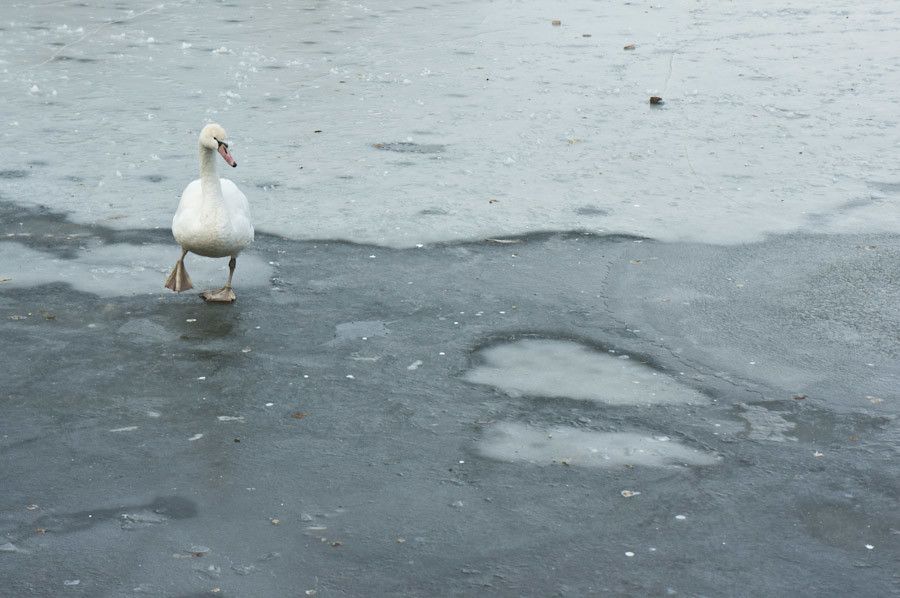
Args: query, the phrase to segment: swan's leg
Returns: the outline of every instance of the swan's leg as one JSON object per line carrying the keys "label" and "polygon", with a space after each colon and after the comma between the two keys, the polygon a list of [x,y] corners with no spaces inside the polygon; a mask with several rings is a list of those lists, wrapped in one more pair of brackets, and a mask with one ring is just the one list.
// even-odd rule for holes
{"label": "swan's leg", "polygon": [[226,284],[222,289],[215,291],[207,291],[200,294],[201,298],[208,302],[219,302],[228,303],[236,301],[236,296],[231,287],[232,279],[236,264],[236,257],[232,256],[229,262],[229,274]]}
{"label": "swan's leg", "polygon": [[186,271],[184,263],[184,259],[189,250],[182,248],[182,254],[166,281],[165,287],[177,292],[181,292],[193,288],[192,283]]}

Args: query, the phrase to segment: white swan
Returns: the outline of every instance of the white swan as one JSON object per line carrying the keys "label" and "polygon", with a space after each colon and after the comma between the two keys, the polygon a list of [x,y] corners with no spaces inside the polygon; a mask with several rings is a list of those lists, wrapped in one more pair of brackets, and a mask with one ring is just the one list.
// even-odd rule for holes
{"label": "white swan", "polygon": [[236,167],[236,163],[229,152],[224,129],[215,123],[204,126],[199,137],[200,165],[200,178],[190,183],[184,190],[172,224],[173,235],[182,248],[182,254],[165,283],[166,287],[179,293],[193,287],[184,265],[184,258],[188,252],[208,257],[221,257],[230,256],[228,281],[222,289],[202,293],[201,297],[208,302],[233,302],[236,298],[231,286],[237,255],[254,240],[254,233],[247,199],[232,181],[217,176],[214,157],[216,150],[230,166]]}

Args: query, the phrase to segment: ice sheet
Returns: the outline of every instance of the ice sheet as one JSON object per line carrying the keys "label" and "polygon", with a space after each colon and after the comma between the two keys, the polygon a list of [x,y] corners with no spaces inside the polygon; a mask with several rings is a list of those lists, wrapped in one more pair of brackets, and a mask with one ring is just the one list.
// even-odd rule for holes
{"label": "ice sheet", "polygon": [[[833,0],[815,5],[767,1],[745,4],[676,1],[664,4],[573,2],[560,3],[476,2],[313,3],[292,1],[209,3],[178,1],[128,8],[108,0],[93,2],[11,3],[0,18],[0,141],[6,149],[0,171],[0,195],[21,204],[41,204],[72,212],[74,219],[121,228],[167,227],[182,188],[197,175],[196,136],[204,121],[217,120],[230,132],[239,169],[228,173],[250,198],[258,229],[300,239],[331,238],[396,246],[552,229],[621,232],[669,240],[739,243],[791,231],[847,232],[899,230],[900,212],[891,207],[900,193],[895,93],[900,84],[897,7],[870,0],[851,5]],[[664,105],[650,106],[649,95],[663,96]]]}

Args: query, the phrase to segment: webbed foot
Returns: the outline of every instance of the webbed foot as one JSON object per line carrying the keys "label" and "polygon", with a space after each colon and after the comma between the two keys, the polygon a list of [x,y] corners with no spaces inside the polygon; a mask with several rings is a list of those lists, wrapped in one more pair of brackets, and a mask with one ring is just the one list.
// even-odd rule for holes
{"label": "webbed foot", "polygon": [[205,301],[209,303],[233,303],[236,299],[236,295],[230,286],[226,286],[221,289],[213,291],[206,291],[200,294],[200,297]]}
{"label": "webbed foot", "polygon": [[194,288],[188,275],[182,258],[176,264],[165,283],[165,287],[177,292],[182,292]]}

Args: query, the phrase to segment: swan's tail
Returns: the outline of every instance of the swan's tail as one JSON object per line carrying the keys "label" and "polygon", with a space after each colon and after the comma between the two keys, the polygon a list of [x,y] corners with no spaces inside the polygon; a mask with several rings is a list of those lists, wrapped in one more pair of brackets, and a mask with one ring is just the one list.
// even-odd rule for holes
{"label": "swan's tail", "polygon": [[184,265],[183,257],[175,263],[176,264],[166,281],[165,287],[176,292],[182,292],[194,288]]}

